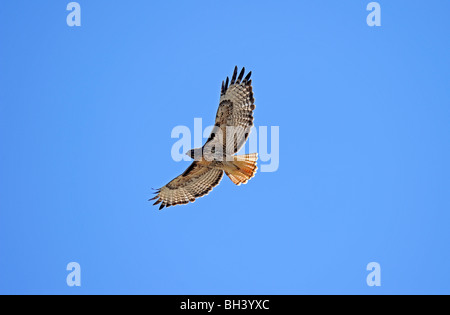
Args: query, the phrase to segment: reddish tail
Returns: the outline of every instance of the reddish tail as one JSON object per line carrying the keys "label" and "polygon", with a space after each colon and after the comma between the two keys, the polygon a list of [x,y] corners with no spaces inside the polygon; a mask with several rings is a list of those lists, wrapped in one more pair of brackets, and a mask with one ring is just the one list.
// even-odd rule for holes
{"label": "reddish tail", "polygon": [[258,157],[257,153],[249,154],[234,156],[234,161],[229,163],[232,165],[225,171],[226,175],[237,185],[246,184],[250,178],[251,178],[256,174],[257,166],[256,162],[257,162]]}

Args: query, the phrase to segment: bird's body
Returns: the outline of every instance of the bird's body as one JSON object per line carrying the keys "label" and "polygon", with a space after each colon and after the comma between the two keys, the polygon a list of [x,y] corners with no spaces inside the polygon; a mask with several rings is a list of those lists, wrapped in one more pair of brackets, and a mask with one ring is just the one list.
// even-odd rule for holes
{"label": "bird's body", "polygon": [[189,150],[186,154],[194,159],[193,163],[180,175],[164,186],[156,191],[156,196],[150,200],[157,199],[155,205],[161,203],[160,210],[165,207],[192,202],[197,198],[205,195],[220,183],[224,172],[237,185],[244,184],[255,175],[257,168],[256,164],[257,158],[257,153],[235,156],[246,142],[253,124],[253,111],[255,107],[250,77],[250,71],[244,79],[245,67],[237,77],[237,66],[230,82],[228,77],[222,84],[221,95],[214,128],[210,136],[202,148]]}

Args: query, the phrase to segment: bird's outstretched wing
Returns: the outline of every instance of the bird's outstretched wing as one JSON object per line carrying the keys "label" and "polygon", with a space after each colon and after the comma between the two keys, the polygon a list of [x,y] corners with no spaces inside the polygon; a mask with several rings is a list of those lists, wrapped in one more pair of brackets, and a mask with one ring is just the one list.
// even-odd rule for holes
{"label": "bird's outstretched wing", "polygon": [[[215,126],[205,145],[222,146],[223,152],[229,155],[236,153],[240,150],[245,143],[250,133],[250,130],[253,125],[253,111],[255,108],[252,87],[250,78],[251,72],[244,77],[246,71],[243,67],[238,76],[238,69],[236,65],[231,81],[227,77],[225,82],[222,82],[221,95],[219,103],[219,107],[216,115]],[[220,128],[221,136],[217,136],[218,132],[218,128]],[[232,131],[233,135],[229,134],[227,136],[227,132]]]}
{"label": "bird's outstretched wing", "polygon": [[161,188],[156,190],[156,196],[149,200],[153,200],[157,199],[154,205],[161,203],[160,210],[166,207],[181,204],[185,204],[189,202],[194,202],[196,198],[201,197],[209,193],[213,187],[217,186],[223,177],[223,171],[219,169],[215,169],[202,165],[195,160],[183,173]]}

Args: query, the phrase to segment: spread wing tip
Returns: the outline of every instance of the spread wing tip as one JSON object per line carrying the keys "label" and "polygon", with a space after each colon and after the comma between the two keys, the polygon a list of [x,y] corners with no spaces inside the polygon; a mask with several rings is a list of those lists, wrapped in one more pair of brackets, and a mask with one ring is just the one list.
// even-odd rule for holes
{"label": "spread wing tip", "polygon": [[252,72],[251,70],[244,79],[243,82],[243,83],[247,83],[245,84],[249,83],[249,85],[251,84],[251,80],[250,79]]}
{"label": "spread wing tip", "polygon": [[223,80],[221,90],[221,95],[224,95],[227,91],[229,86],[231,86],[235,84],[240,84],[242,83],[249,86],[251,85],[251,81],[250,79],[252,72],[250,71],[244,78],[245,72],[245,66],[244,68],[243,66],[238,76],[238,68],[236,65],[235,67],[230,81],[228,76],[225,82]]}
{"label": "spread wing tip", "polygon": [[236,80],[237,74],[238,69],[236,65],[234,69],[234,70],[230,84],[231,85],[233,85],[234,84]]}

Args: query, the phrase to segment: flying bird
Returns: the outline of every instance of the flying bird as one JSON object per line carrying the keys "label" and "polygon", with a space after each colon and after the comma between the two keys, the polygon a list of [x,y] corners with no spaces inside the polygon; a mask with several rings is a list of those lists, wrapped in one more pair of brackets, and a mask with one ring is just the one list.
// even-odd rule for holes
{"label": "flying bird", "polygon": [[250,129],[253,125],[253,112],[255,108],[252,87],[250,78],[251,71],[245,76],[245,67],[238,73],[237,65],[230,81],[228,77],[222,83],[220,99],[213,130],[202,148],[190,149],[186,154],[195,160],[181,175],[155,191],[156,196],[150,200],[156,200],[155,205],[161,203],[160,210],[166,207],[193,202],[198,198],[208,194],[212,189],[220,183],[224,172],[231,180],[236,185],[244,184],[255,175],[257,168],[257,153],[239,155],[235,155],[245,143],[250,133]]}

